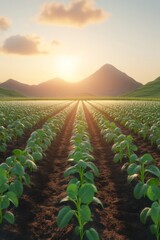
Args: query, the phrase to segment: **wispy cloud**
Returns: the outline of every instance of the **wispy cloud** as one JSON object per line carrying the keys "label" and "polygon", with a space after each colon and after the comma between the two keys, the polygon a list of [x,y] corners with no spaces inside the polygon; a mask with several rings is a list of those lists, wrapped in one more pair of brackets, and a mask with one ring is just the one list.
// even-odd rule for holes
{"label": "wispy cloud", "polygon": [[11,24],[10,23],[9,19],[7,17],[1,16],[0,17],[0,30],[4,30],[2,31],[8,30]]}
{"label": "wispy cloud", "polygon": [[1,49],[4,52],[10,54],[27,55],[43,54],[47,53],[39,50],[40,38],[38,37],[33,36],[29,36],[13,35],[15,36],[11,36],[5,40],[3,45]]}
{"label": "wispy cloud", "polygon": [[84,26],[96,23],[101,22],[106,19],[110,15],[103,10],[95,7],[94,5],[94,1],[92,0],[70,0],[70,2],[66,5],[62,3],[55,2],[45,3],[42,7],[41,11],[38,17],[38,21],[39,23],[48,24],[67,25],[75,27],[84,27]]}

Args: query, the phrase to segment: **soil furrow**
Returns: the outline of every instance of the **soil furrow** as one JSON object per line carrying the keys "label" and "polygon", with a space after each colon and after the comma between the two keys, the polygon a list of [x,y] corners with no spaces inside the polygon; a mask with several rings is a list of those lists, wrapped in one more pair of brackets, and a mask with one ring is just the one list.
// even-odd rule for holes
{"label": "soil furrow", "polygon": [[150,240],[155,239],[150,234],[148,228],[140,223],[139,216],[140,211],[145,207],[143,200],[138,201],[134,199],[133,194],[133,189],[132,185],[127,184],[127,178],[126,173],[121,171],[121,166],[113,162],[113,154],[111,150],[111,146],[107,144],[101,136],[100,131],[95,122],[93,118],[86,107],[84,107],[87,121],[88,123],[90,136],[91,138],[91,143],[94,148],[93,154],[95,158],[95,162],[100,172],[100,176],[97,178],[95,183],[98,189],[98,196],[104,205],[103,211],[98,208],[95,209],[95,215],[96,219],[95,223],[95,227],[97,227],[103,240]]}
{"label": "soil furrow", "polygon": [[42,239],[49,240],[53,239],[56,240],[64,240],[68,239],[67,234],[72,230],[72,226],[70,226],[64,230],[60,230],[57,228],[56,219],[57,214],[60,208],[60,201],[65,195],[66,184],[63,174],[67,166],[67,159],[70,148],[70,140],[72,133],[73,125],[75,117],[77,106],[72,111],[68,116],[60,133],[45,154],[45,158],[39,163],[38,167],[38,171],[32,174],[31,179],[32,183],[30,187],[25,189],[25,193],[20,201],[20,207],[15,211],[16,219],[16,223],[12,226],[4,224],[1,228],[0,231],[1,240],[44,240]]}

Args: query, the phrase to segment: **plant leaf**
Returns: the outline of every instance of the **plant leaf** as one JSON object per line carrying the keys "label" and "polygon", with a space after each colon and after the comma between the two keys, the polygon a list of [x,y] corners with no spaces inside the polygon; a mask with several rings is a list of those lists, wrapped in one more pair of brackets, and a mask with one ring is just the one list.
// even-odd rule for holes
{"label": "plant leaf", "polygon": [[88,162],[87,165],[93,172],[95,176],[98,176],[99,175],[99,171],[95,164],[92,162]]}
{"label": "plant leaf", "polygon": [[10,191],[6,193],[6,195],[11,202],[17,207],[18,207],[18,199],[15,193],[11,191]]}
{"label": "plant leaf", "polygon": [[91,212],[89,207],[87,206],[89,205],[82,205],[80,211],[81,216],[81,220],[83,223],[84,224],[90,221],[91,219]]}
{"label": "plant leaf", "polygon": [[148,185],[146,184],[141,183],[143,182],[138,182],[134,188],[134,192],[132,193],[134,193],[134,197],[137,199],[139,199],[145,196],[145,195],[147,191]]}
{"label": "plant leaf", "polygon": [[150,214],[150,212],[151,208],[147,207],[143,209],[140,214],[140,219],[143,224],[145,224],[147,219]]}
{"label": "plant leaf", "polygon": [[88,183],[84,183],[86,184],[83,184],[81,188],[80,188],[78,192],[79,198],[80,198],[82,203],[84,203],[88,204],[92,202],[93,200],[94,195],[95,191],[95,189],[92,184]]}
{"label": "plant leaf", "polygon": [[73,211],[69,206],[66,206],[62,208],[59,212],[57,218],[57,223],[59,228],[62,228],[66,227],[71,220],[73,216],[74,212]]}
{"label": "plant leaf", "polygon": [[67,189],[67,193],[69,197],[69,198],[74,200],[77,199],[78,189],[77,185],[73,183],[72,183],[68,185]]}
{"label": "plant leaf", "polygon": [[3,217],[5,220],[11,224],[14,224],[15,220],[15,218],[13,214],[14,213],[12,213],[9,211],[7,211]]}
{"label": "plant leaf", "polygon": [[100,240],[99,236],[97,232],[94,228],[90,228],[89,230],[86,230],[85,234],[88,240]]}

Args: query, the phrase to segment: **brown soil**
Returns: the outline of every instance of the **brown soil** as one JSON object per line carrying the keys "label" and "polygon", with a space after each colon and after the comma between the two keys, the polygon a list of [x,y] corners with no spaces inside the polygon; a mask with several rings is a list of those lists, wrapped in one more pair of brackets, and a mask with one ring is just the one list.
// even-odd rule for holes
{"label": "brown soil", "polygon": [[98,216],[97,220],[96,225],[101,236],[102,240],[149,240],[156,239],[149,234],[148,228],[140,223],[139,216],[140,211],[145,207],[146,201],[140,200],[135,200],[133,196],[133,186],[128,184],[127,183],[127,178],[126,173],[121,171],[121,165],[113,163],[113,158],[114,156],[111,150],[111,146],[105,142],[100,133],[99,129],[95,123],[92,116],[91,116],[85,107],[86,116],[89,128],[89,131],[91,139],[91,143],[94,148],[94,152],[93,153],[96,161],[95,162],[99,170],[100,174],[95,183],[98,189],[98,196],[104,205],[104,209],[100,210],[98,207],[95,211],[95,216]]}
{"label": "brown soil", "polygon": [[[73,223],[63,230],[57,229],[56,218],[57,214],[61,206],[60,201],[65,195],[65,191],[68,181],[63,175],[64,172],[67,167],[67,159],[70,148],[70,139],[72,132],[76,109],[75,108],[66,120],[61,132],[57,137],[47,152],[45,158],[40,162],[37,172],[33,173],[31,177],[32,181],[30,188],[25,187],[25,193],[20,201],[20,206],[15,210],[16,222],[13,226],[4,223],[0,228],[0,240],[77,240],[79,239],[73,236]],[[136,201],[132,195],[133,187],[127,184],[125,173],[121,171],[121,166],[113,163],[113,153],[111,152],[111,148],[103,139],[100,134],[100,131],[96,125],[92,117],[89,113],[87,109],[85,109],[86,116],[89,127],[89,131],[91,138],[91,142],[94,148],[95,163],[100,171],[100,176],[96,179],[95,183],[98,189],[98,196],[104,204],[104,210],[94,204],[92,207],[94,214],[93,218],[94,220],[91,226],[95,227],[100,234],[102,240],[154,240],[155,238],[149,234],[148,228],[140,223],[139,218],[139,214],[141,210],[145,206],[146,202],[142,201]]]}
{"label": "brown soil", "polygon": [[57,228],[56,219],[57,214],[60,208],[60,200],[65,196],[66,182],[63,176],[64,171],[67,166],[67,159],[70,148],[70,140],[72,133],[73,126],[76,110],[76,106],[71,113],[67,118],[61,131],[49,149],[45,154],[45,158],[40,163],[38,167],[38,171],[32,174],[31,178],[32,182],[30,188],[25,187],[25,193],[20,201],[20,206],[15,211],[16,220],[16,224],[12,225],[4,224],[1,226],[0,231],[1,240],[20,240],[43,239],[48,240],[52,239],[57,240],[66,240],[67,232],[71,231],[72,226],[64,230],[60,230]]}

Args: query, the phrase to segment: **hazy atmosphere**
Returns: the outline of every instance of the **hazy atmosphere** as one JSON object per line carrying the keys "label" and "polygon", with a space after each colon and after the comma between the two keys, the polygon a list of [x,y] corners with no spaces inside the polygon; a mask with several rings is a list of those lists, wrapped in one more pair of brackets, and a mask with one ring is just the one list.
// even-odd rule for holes
{"label": "hazy atmosphere", "polygon": [[0,59],[1,67],[0,82],[3,82],[10,78],[12,78],[24,83],[33,84],[37,84],[52,78],[59,77],[69,81],[77,81],[82,79],[94,72],[103,65],[107,63],[111,64],[143,84],[153,80],[160,75],[160,70],[159,66],[160,60],[160,29],[159,31],[160,16],[159,12],[160,6],[160,0],[136,0],[132,1],[124,0],[121,1],[117,0],[100,0],[96,1],[90,0],[56,0],[52,1],[36,0],[29,1],[21,0],[0,0]]}

